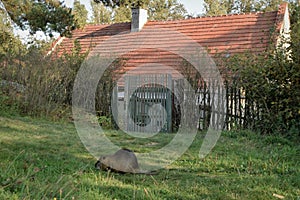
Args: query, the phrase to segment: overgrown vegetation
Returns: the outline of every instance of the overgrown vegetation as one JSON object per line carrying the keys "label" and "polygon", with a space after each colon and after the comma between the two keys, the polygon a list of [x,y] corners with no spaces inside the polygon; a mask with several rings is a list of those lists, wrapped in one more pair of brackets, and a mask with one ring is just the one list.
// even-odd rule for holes
{"label": "overgrown vegetation", "polygon": [[[159,174],[154,176],[141,175],[119,174],[94,170],[95,159],[86,151],[77,135],[74,125],[70,123],[56,123],[38,119],[11,117],[0,117],[0,139],[1,143],[0,154],[0,199],[119,199],[264,199],[278,199],[274,196],[282,196],[286,199],[299,199],[300,170],[299,165],[299,144],[278,136],[263,136],[247,131],[237,131],[224,132],[212,153],[203,160],[199,160],[198,153],[203,140],[203,134],[199,133],[194,142],[187,152],[170,166],[165,169],[160,170]],[[172,139],[175,134],[160,134],[149,140],[133,138],[119,131],[107,131],[106,135],[116,144],[130,148],[137,152],[144,152],[159,148]]]}
{"label": "overgrown vegetation", "polygon": [[[244,88],[251,101],[256,102],[263,116],[255,128],[255,132],[240,130],[225,131],[211,154],[203,160],[199,160],[198,153],[203,140],[204,133],[199,133],[189,150],[179,159],[155,176],[120,174],[94,171],[93,165],[96,160],[85,149],[76,133],[74,125],[65,120],[58,122],[40,119],[46,117],[56,120],[69,118],[74,78],[86,55],[80,55],[80,45],[75,43],[76,47],[71,54],[66,54],[57,59],[45,56],[45,50],[50,48],[46,46],[25,48],[16,37],[10,33],[9,23],[2,23],[5,16],[1,15],[0,60],[0,169],[0,199],[142,199],[267,199],[278,198],[295,199],[299,198],[300,173],[299,156],[300,111],[299,104],[300,100],[299,27],[299,5],[293,4],[291,10],[292,33],[290,61],[282,56],[281,52],[253,56],[249,54],[232,57],[225,62],[231,62],[232,70],[236,73],[235,82],[238,86]],[[97,91],[96,108],[99,116],[99,123],[106,129],[106,135],[117,145],[130,148],[137,152],[145,152],[162,147],[172,139],[175,135],[159,133],[156,137],[145,140],[131,137],[120,131],[112,130],[111,111],[110,107],[112,90],[114,85],[110,70],[106,70]],[[17,17],[19,13],[12,14]],[[7,5],[11,1],[5,1]],[[264,135],[258,133],[270,133]]]}
{"label": "overgrown vegetation", "polygon": [[[75,78],[78,70],[80,67],[85,55],[79,55],[80,47],[78,44],[71,54],[66,54],[55,60],[49,56],[45,56],[45,50],[42,48],[31,47],[31,48],[22,50],[23,53],[13,56],[7,58],[7,61],[2,62],[2,66],[0,69],[1,77],[1,86],[3,98],[10,98],[5,102],[15,105],[17,107],[20,114],[39,116],[50,116],[57,119],[64,116],[64,112],[67,112],[71,103],[73,84]],[[49,47],[45,47],[47,50]]]}
{"label": "overgrown vegetation", "polygon": [[233,73],[233,78],[232,83],[245,90],[247,99],[255,105],[255,108],[259,115],[256,119],[256,125],[254,129],[264,133],[285,135],[295,139],[299,138],[300,134],[300,81],[299,42],[299,35],[300,31],[299,4],[291,4],[291,19],[292,25],[291,30],[291,37],[288,42],[284,37],[280,40],[289,44],[289,49],[284,49],[280,44],[277,48],[275,44],[270,44],[270,49],[264,53],[256,54],[249,52],[242,55],[236,55],[224,60],[227,66],[229,66]]}
{"label": "overgrown vegetation", "polygon": [[300,87],[299,83],[300,73],[300,66],[294,63],[289,62],[278,54],[274,55],[260,55],[246,54],[230,58],[230,65],[235,72],[236,73],[234,82],[231,84],[236,84],[236,86],[245,90],[247,102],[252,104],[252,108],[256,114],[255,125],[253,128],[258,131],[265,133],[288,135],[294,137],[299,137],[300,127],[300,109],[299,105],[300,99]]}

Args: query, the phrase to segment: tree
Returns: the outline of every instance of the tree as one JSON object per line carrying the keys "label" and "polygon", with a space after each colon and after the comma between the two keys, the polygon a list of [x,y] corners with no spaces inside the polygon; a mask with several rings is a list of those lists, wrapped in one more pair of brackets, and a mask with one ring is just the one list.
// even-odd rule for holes
{"label": "tree", "polygon": [[93,11],[92,22],[93,24],[110,23],[112,20],[112,11],[110,10],[106,7],[104,5],[102,2],[98,3],[96,3],[93,1],[91,1],[92,13]]}
{"label": "tree", "polygon": [[283,0],[204,0],[205,4],[206,14],[212,16],[216,15],[220,15],[236,13],[245,13],[261,11],[266,11],[275,10],[277,9],[279,4],[283,2]]}
{"label": "tree", "polygon": [[23,30],[29,30],[32,35],[38,31],[43,31],[47,35],[51,37],[53,36],[53,32],[57,32],[64,36],[68,36],[71,32],[77,25],[71,12],[72,10],[64,6],[61,1],[57,0],[21,0],[2,0],[4,6],[7,13],[14,23],[18,26]]}
{"label": "tree", "polygon": [[262,0],[258,1],[255,5],[257,6],[254,7],[254,11],[272,11],[277,10],[280,4],[286,1],[283,0]]}
{"label": "tree", "polygon": [[149,0],[94,0],[94,2],[100,4],[100,3],[107,7],[110,7],[112,10],[113,15],[112,20],[114,22],[127,22],[131,20],[131,8],[136,7],[140,7],[145,8],[148,6],[149,2]]}
{"label": "tree", "polygon": [[105,6],[114,7],[112,8],[119,7],[145,7],[150,4],[149,3],[150,0],[94,0],[94,2],[98,3],[102,2]]}
{"label": "tree", "polygon": [[223,0],[204,0],[205,4],[204,5],[206,11],[206,15],[213,16],[218,15],[222,15],[227,14],[228,5],[227,7]]}
{"label": "tree", "polygon": [[88,18],[88,12],[83,4],[81,4],[79,0],[75,0],[73,6],[72,14],[74,15],[74,18],[78,25],[78,27],[82,28],[83,27],[86,25]]}
{"label": "tree", "polygon": [[131,20],[131,8],[136,7],[141,7],[145,8],[148,6],[149,2],[149,0],[94,0],[94,2],[100,4],[101,2],[104,6],[109,7],[112,9],[113,14],[112,21],[115,22],[126,22]]}
{"label": "tree", "polygon": [[20,49],[22,45],[20,39],[16,37],[13,33],[13,29],[12,28],[10,19],[7,15],[4,9],[5,8],[0,8],[0,64],[4,59],[6,60],[10,60],[8,59],[18,56],[16,55],[19,51],[19,47]]}
{"label": "tree", "polygon": [[149,19],[154,20],[169,20],[184,19],[187,14],[187,12],[183,4],[178,3],[177,0],[166,0],[168,1],[162,0],[151,0],[149,6]]}
{"label": "tree", "polygon": [[104,3],[102,4],[113,9],[114,16],[113,19],[114,22],[121,22],[130,21],[131,19],[131,8],[136,7],[140,7],[148,9],[149,13],[149,19],[152,20],[169,20],[184,19],[187,14],[187,12],[183,4],[179,4],[177,0],[94,0],[94,2],[99,3]]}
{"label": "tree", "polygon": [[131,20],[131,9],[129,7],[125,7],[121,6],[121,7],[114,8],[114,14],[113,21],[116,22],[127,22]]}

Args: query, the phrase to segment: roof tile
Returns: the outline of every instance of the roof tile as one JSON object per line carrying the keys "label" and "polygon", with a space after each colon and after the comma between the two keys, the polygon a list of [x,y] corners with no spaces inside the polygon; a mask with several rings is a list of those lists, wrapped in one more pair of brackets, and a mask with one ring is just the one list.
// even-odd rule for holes
{"label": "roof tile", "polygon": [[[60,57],[65,52],[69,53],[74,46],[74,41],[78,41],[81,46],[81,53],[84,53],[92,49],[94,53],[109,53],[109,49],[118,49],[127,48],[130,43],[126,39],[138,38],[142,33],[144,38],[143,48],[135,52],[128,54],[129,58],[126,63],[127,70],[135,66],[151,62],[160,62],[172,66],[178,65],[178,60],[172,53],[150,49],[144,49],[149,45],[154,42],[161,45],[161,48],[167,47],[180,48],[184,47],[184,41],[174,35],[164,35],[164,29],[172,30],[185,35],[198,43],[203,47],[208,50],[209,54],[213,56],[218,53],[226,52],[231,54],[240,53],[247,51],[258,53],[265,51],[269,47],[272,34],[275,31],[282,25],[283,17],[287,4],[283,4],[278,11],[241,14],[235,14],[222,16],[193,18],[181,20],[165,21],[148,21],[145,25],[141,32],[130,33],[131,23],[123,23],[96,25],[88,25],[81,29],[75,30],[71,38],[64,38],[62,42],[58,45],[54,44],[53,47]],[[116,40],[117,44],[111,43],[108,48],[102,45],[104,42],[113,37],[118,38],[119,35],[121,39]],[[151,34],[151,30],[157,30],[162,32],[157,35]],[[159,34],[164,38],[168,37],[169,40],[160,39]],[[61,37],[56,41],[62,41]]]}

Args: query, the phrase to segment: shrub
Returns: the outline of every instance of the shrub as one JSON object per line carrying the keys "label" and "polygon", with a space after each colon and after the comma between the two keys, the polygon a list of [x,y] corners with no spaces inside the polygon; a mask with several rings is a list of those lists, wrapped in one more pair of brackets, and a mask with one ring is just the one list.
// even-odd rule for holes
{"label": "shrub", "polygon": [[111,120],[111,117],[101,116],[99,116],[98,119],[99,125],[104,129],[111,129],[113,128],[113,124]]}
{"label": "shrub", "polygon": [[[79,55],[80,47],[70,55],[66,54],[60,58],[54,60],[53,57],[46,57],[43,49],[32,47],[23,55],[18,58],[18,62],[9,62],[9,64],[0,68],[2,76],[1,78],[7,82],[23,85],[25,90],[16,94],[14,87],[6,87],[5,94],[7,96],[18,106],[20,114],[21,113],[37,116],[47,116],[56,118],[60,118],[65,113],[67,113],[68,108],[71,104],[72,98],[73,83],[77,72],[85,56],[86,55]],[[17,58],[11,58],[12,60]]]}
{"label": "shrub", "polygon": [[300,99],[300,85],[299,81],[300,75],[300,69],[299,65],[289,60],[282,56],[281,52],[277,52],[275,55],[270,53],[262,55],[244,54],[246,55],[231,58],[227,66],[231,66],[231,68],[234,73],[234,83],[246,90],[246,98],[257,105],[256,108],[259,113],[258,120],[254,128],[266,133],[277,133],[286,134],[291,133],[291,129],[296,129],[300,130],[299,124],[300,116],[300,109],[299,105]]}

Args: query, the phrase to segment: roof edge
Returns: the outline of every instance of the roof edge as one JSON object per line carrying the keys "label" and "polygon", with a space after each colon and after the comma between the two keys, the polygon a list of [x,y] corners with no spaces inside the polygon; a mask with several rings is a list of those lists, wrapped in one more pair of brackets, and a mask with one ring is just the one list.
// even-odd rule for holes
{"label": "roof edge", "polygon": [[260,11],[254,12],[238,13],[227,14],[219,15],[209,15],[205,16],[207,15],[192,17],[190,17],[182,19],[175,19],[159,20],[148,20],[148,22],[170,22],[175,21],[173,22],[180,21],[191,20],[195,19],[212,18],[218,18],[223,17],[236,16],[251,15],[255,15],[260,14],[277,12],[279,11],[275,10],[273,11]]}
{"label": "roof edge", "polygon": [[283,27],[285,15],[289,13],[288,8],[288,3],[286,2],[284,3],[282,3],[279,7],[278,12],[277,10],[276,25],[276,32],[277,30],[280,34],[280,32]]}
{"label": "roof edge", "polygon": [[[281,39],[282,34],[285,38],[289,33],[288,30],[284,30],[287,29],[291,28],[290,27],[288,4],[289,3],[285,2],[281,4],[280,5],[277,12],[275,24],[274,31],[272,35],[271,36],[271,42],[273,42],[273,45],[270,45],[277,49],[281,43],[282,42],[284,42]],[[288,27],[285,27],[286,26]]]}
{"label": "roof edge", "polygon": [[119,25],[125,24],[123,25],[128,24],[132,23],[129,21],[125,21],[127,22],[115,22],[117,23],[112,22],[106,23],[92,24],[87,24],[83,27],[83,31],[86,27],[101,26],[105,26],[116,25],[121,24]]}
{"label": "roof edge", "polygon": [[65,38],[66,37],[62,37],[60,36],[52,43],[51,47],[51,51],[50,49],[46,55],[48,56],[52,54],[52,52],[54,52],[55,51],[57,46],[61,44]]}

